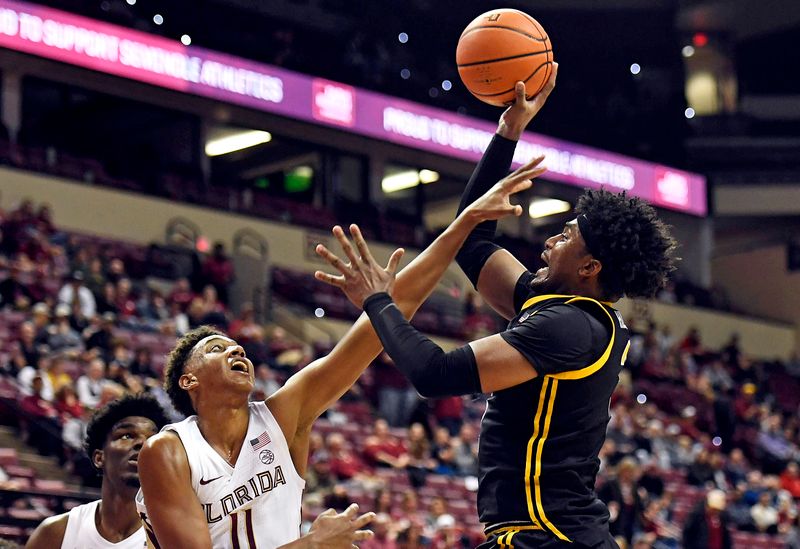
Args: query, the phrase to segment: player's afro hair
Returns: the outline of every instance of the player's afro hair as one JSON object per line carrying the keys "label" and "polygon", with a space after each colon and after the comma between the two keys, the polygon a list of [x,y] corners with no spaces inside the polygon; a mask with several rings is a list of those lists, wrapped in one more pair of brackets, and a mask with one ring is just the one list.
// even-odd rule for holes
{"label": "player's afro hair", "polygon": [[201,326],[188,332],[179,340],[169,355],[165,367],[165,375],[164,388],[177,411],[187,416],[192,415],[196,413],[191,401],[189,393],[179,386],[179,381],[184,372],[186,364],[196,344],[206,337],[214,335],[226,335],[210,326]]}
{"label": "player's afro hair", "polygon": [[136,416],[144,417],[151,420],[159,430],[170,421],[164,409],[153,396],[141,393],[124,396],[111,402],[94,413],[88,424],[84,445],[87,454],[91,458],[95,450],[102,450],[106,443],[107,439],[113,428],[118,422],[127,417]]}
{"label": "player's afro hair", "polygon": [[603,190],[589,190],[580,197],[575,211],[579,215],[584,214],[589,220],[592,232],[593,248],[591,252],[603,265],[599,278],[604,293],[610,298],[627,297],[653,297],[666,284],[669,274],[674,270],[676,242],[670,234],[669,229],[658,217],[654,209],[640,199],[627,196],[625,192],[617,194]]}

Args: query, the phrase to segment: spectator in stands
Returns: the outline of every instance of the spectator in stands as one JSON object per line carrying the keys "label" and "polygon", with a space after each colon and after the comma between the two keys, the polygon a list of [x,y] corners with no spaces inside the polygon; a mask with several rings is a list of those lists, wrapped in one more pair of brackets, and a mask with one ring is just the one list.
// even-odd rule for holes
{"label": "spectator in stands", "polygon": [[128,320],[136,317],[137,312],[136,301],[136,297],[133,291],[133,287],[130,279],[126,277],[122,277],[116,284],[116,305],[120,320],[124,322]]}
{"label": "spectator in stands", "polygon": [[792,461],[787,464],[786,468],[780,476],[780,484],[782,489],[790,493],[793,498],[800,499],[800,469],[797,462]]}
{"label": "spectator in stands", "polygon": [[33,300],[33,296],[27,284],[23,283],[20,278],[21,275],[19,267],[16,262],[11,264],[8,276],[0,283],[0,309],[24,309],[31,304]]}
{"label": "spectator in stands", "polygon": [[725,465],[725,472],[728,482],[732,486],[736,486],[743,482],[745,482],[747,473],[751,468],[747,461],[741,448],[734,448],[729,455]]}
{"label": "spectator in stands", "polygon": [[437,530],[430,544],[430,549],[447,549],[470,548],[470,541],[467,537],[463,535],[455,520],[451,515],[446,514],[439,517],[437,521]]}
{"label": "spectator in stands", "polygon": [[42,345],[36,342],[36,326],[30,321],[25,321],[20,324],[18,332],[18,341],[21,351],[25,358],[26,364],[33,365],[37,364],[42,353]]}
{"label": "spectator in stands", "polygon": [[439,519],[445,515],[449,515],[447,501],[443,496],[435,496],[431,499],[425,525],[427,536],[433,538],[439,528],[438,523]]}
{"label": "spectator in stands", "polygon": [[734,487],[728,494],[726,510],[731,522],[738,530],[745,531],[754,531],[754,526],[751,515],[751,506],[745,501],[743,492],[740,487]]}
{"label": "spectator in stands", "polygon": [[437,465],[433,473],[448,476],[455,476],[458,472],[458,468],[455,459],[455,455],[453,445],[450,434],[447,428],[439,426],[435,430],[431,449],[431,453]]}
{"label": "spectator in stands", "polygon": [[91,409],[95,409],[101,401],[103,389],[107,383],[105,377],[105,362],[100,358],[94,358],[86,365],[84,374],[76,381],[76,390],[80,401],[83,406]]}
{"label": "spectator in stands", "polygon": [[333,432],[329,435],[326,441],[326,445],[330,456],[330,465],[332,473],[340,480],[350,480],[366,470],[364,463],[359,459],[357,455],[348,448],[345,440],[342,434]]}
{"label": "spectator in stands", "polygon": [[83,311],[78,303],[73,303],[71,307],[71,314],[69,319],[70,325],[78,334],[82,334],[90,325],[90,320],[84,316]]}
{"label": "spectator in stands", "polygon": [[796,349],[795,349],[787,361],[784,366],[786,372],[790,375],[795,378],[800,378],[800,355]]}
{"label": "spectator in stands", "polygon": [[390,434],[388,423],[383,419],[378,419],[374,422],[373,433],[365,440],[364,449],[364,456],[368,464],[372,466],[382,467],[405,468],[408,464],[408,451],[405,445],[395,437]]}
{"label": "spectator in stands", "polygon": [[129,396],[112,404],[93,417],[87,431],[86,449],[95,468],[102,473],[102,499],[74,509],[68,513],[49,518],[40,525],[33,534],[28,544],[28,549],[50,549],[61,546],[70,525],[84,537],[78,540],[83,547],[98,547],[100,539],[107,545],[146,546],[146,538],[141,519],[136,508],[135,498],[139,485],[136,461],[142,445],[147,438],[155,434],[169,421],[164,412],[152,398],[144,396]]}
{"label": "spectator in stands", "polygon": [[404,427],[408,425],[411,415],[419,400],[418,393],[411,386],[407,379],[397,370],[388,354],[382,352],[372,365],[372,369],[376,385],[378,389],[377,398],[377,405],[381,416],[393,427]]}
{"label": "spectator in stands", "polygon": [[170,305],[177,304],[181,310],[185,312],[194,297],[188,278],[182,277],[177,280],[170,293],[168,296],[167,300]]}
{"label": "spectator in stands", "polygon": [[457,434],[463,422],[463,399],[459,396],[452,396],[443,398],[435,399],[433,406],[433,414],[436,420],[437,424],[446,427],[451,435]]}
{"label": "spectator in stands", "polygon": [[397,549],[421,549],[428,546],[428,540],[424,537],[423,524],[418,520],[414,519],[412,520],[406,521],[407,526],[398,533],[396,541],[397,545]]}
{"label": "spectator in stands", "polygon": [[753,506],[751,510],[751,517],[756,528],[759,532],[773,534],[777,533],[778,518],[778,511],[775,506],[773,494],[768,491],[763,491],[759,497],[758,503]]}
{"label": "spectator in stands", "polygon": [[66,360],[64,356],[56,355],[50,359],[49,367],[46,373],[55,394],[58,393],[61,388],[65,386],[71,386],[73,382],[71,376],[66,372],[65,367]]}
{"label": "spectator in stands", "polygon": [[50,307],[45,302],[38,302],[31,308],[32,317],[31,322],[33,323],[35,334],[34,341],[39,345],[47,344],[48,332],[47,330],[50,324]]}
{"label": "spectator in stands", "polygon": [[116,319],[116,314],[109,312],[103,313],[99,324],[89,329],[87,336],[85,345],[87,349],[99,349],[103,357],[107,359],[111,357],[112,344],[114,336],[114,330]]}
{"label": "spectator in stands", "polygon": [[84,317],[91,318],[96,314],[96,302],[93,294],[84,284],[84,275],[82,271],[76,269],[65,282],[58,294],[58,303],[67,305],[71,308],[76,301],[79,305]]}
{"label": "spectator in stands", "polygon": [[491,335],[495,333],[497,328],[497,323],[492,315],[487,313],[485,309],[483,300],[480,295],[474,292],[469,292],[466,297],[464,312],[464,319],[462,327],[462,334],[465,340],[470,341]]}
{"label": "spectator in stands", "polygon": [[148,287],[137,303],[137,311],[138,315],[144,322],[144,326],[155,331],[159,327],[161,323],[169,318],[169,310],[165,300],[159,291]]}
{"label": "spectator in stands", "polygon": [[98,314],[102,314],[111,313],[115,315],[119,314],[119,309],[117,305],[117,292],[116,285],[108,280],[103,286],[101,293],[97,298],[97,310]]}
{"label": "spectator in stands", "polygon": [[50,362],[50,358],[44,355],[39,357],[38,362],[34,365],[27,365],[21,369],[17,376],[17,381],[19,385],[22,395],[30,395],[34,394],[33,383],[36,377],[41,377],[42,382],[41,397],[48,401],[52,401],[55,394],[50,379],[46,374],[49,368]]}
{"label": "spectator in stands", "polygon": [[275,376],[271,369],[266,364],[262,364],[256,367],[252,400],[263,400],[265,399],[277,391],[280,387],[280,385],[275,378]]}
{"label": "spectator in stands", "polygon": [[413,423],[409,429],[408,436],[408,462],[406,466],[409,474],[409,480],[412,486],[419,488],[425,484],[428,473],[432,472],[436,465],[430,453],[430,445],[424,427],[419,423]]}
{"label": "spectator in stands", "polygon": [[777,413],[772,413],[762,422],[762,426],[757,439],[757,444],[760,451],[760,455],[765,472],[777,474],[783,470],[788,460],[798,457],[798,452],[796,446],[789,441],[785,436],[782,426],[781,415]]}
{"label": "spectator in stands", "polygon": [[20,347],[18,341],[13,341],[9,347],[9,353],[7,361],[2,366],[2,375],[12,377],[17,377],[20,371],[21,371],[28,365],[25,356]]}
{"label": "spectator in stands", "polygon": [[226,255],[223,242],[215,242],[212,253],[207,257],[202,266],[203,279],[206,284],[210,284],[215,288],[220,300],[223,304],[228,305],[228,292],[229,286],[235,279],[233,263],[230,258]]}
{"label": "spectator in stands", "polygon": [[49,327],[47,344],[51,351],[56,352],[77,352],[83,349],[83,342],[80,335],[74,330],[70,324],[70,305],[61,302],[56,308],[55,313],[55,323]]}
{"label": "spectator in stands", "polygon": [[729,531],[730,520],[726,512],[726,497],[723,491],[714,489],[708,492],[705,501],[700,502],[689,515],[683,529],[683,549],[732,549],[733,545]]}
{"label": "spectator in stands", "polygon": [[26,415],[28,430],[28,442],[37,448],[40,454],[62,456],[61,428],[58,412],[49,400],[45,399],[42,394],[44,384],[43,380],[44,376],[39,373],[33,377],[31,394],[23,398],[20,403],[21,410]]}
{"label": "spectator in stands", "polygon": [[71,383],[63,385],[57,390],[54,405],[63,421],[72,418],[81,419],[84,414],[84,409],[79,400],[75,389]]}
{"label": "spectator in stands", "polygon": [[[106,284],[107,280],[104,272],[102,260],[97,257],[93,257],[89,262],[88,268],[85,274],[85,284],[95,297],[96,301],[99,301],[100,296],[103,294],[103,290]],[[97,311],[101,313],[104,311]]]}
{"label": "spectator in stands", "polygon": [[152,353],[149,347],[141,346],[135,349],[133,359],[130,363],[128,368],[131,374],[143,377],[156,378],[160,377],[153,363]]}
{"label": "spectator in stands", "polygon": [[116,286],[122,278],[127,278],[126,268],[124,262],[119,257],[111,257],[108,262],[108,267],[105,273],[105,278]]}
{"label": "spectator in stands", "polygon": [[332,488],[323,498],[323,506],[327,508],[331,508],[339,512],[345,511],[350,504],[351,499],[345,486],[341,483],[337,483]]}
{"label": "spectator in stands", "polygon": [[641,529],[642,519],[645,503],[642,498],[643,490],[639,487],[638,482],[640,471],[635,458],[627,457],[618,464],[616,478],[608,480],[598,492],[598,496],[608,507],[610,515],[609,524],[610,533],[615,537],[623,537],[629,545],[634,533]]}
{"label": "spectator in stands", "polygon": [[375,535],[370,539],[359,543],[360,549],[397,549],[397,545],[395,540],[396,535],[390,527],[391,523],[391,519],[389,515],[385,513],[378,513],[370,525]]}
{"label": "spectator in stands", "polygon": [[453,446],[456,464],[461,475],[477,477],[478,471],[478,446],[474,428],[470,423],[464,423],[459,432],[459,436],[453,442]]}

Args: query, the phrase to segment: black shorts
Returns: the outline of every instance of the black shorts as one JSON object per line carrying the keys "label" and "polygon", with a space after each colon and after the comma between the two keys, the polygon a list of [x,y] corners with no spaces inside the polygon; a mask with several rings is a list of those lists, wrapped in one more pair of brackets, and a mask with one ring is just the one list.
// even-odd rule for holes
{"label": "black shorts", "polygon": [[593,546],[589,546],[575,542],[565,542],[550,534],[540,530],[521,530],[513,528],[508,528],[493,532],[488,537],[487,541],[479,545],[477,549],[599,549],[619,549],[619,546],[610,534],[605,541]]}

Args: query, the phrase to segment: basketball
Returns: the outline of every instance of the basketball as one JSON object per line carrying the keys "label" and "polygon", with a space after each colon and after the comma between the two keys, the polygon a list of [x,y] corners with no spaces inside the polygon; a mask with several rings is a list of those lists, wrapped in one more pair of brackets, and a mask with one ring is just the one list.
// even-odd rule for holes
{"label": "basketball", "polygon": [[554,59],[550,40],[544,29],[535,19],[523,12],[512,9],[497,9],[486,12],[474,19],[465,29],[459,39],[456,52],[456,60],[459,74],[465,86],[475,97],[491,105],[504,106],[513,103],[515,96],[514,88],[517,81],[524,81],[528,100],[540,92],[550,77]]}

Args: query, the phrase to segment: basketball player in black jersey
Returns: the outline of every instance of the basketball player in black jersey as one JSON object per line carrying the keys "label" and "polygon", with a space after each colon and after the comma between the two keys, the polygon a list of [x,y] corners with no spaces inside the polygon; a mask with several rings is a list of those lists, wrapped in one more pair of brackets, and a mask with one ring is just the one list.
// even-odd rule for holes
{"label": "basketball player in black jersey", "polygon": [[[535,273],[528,272],[511,254],[492,243],[496,223],[483,223],[474,230],[458,254],[459,264],[489,304],[511,322],[506,330],[447,353],[417,331],[401,316],[389,293],[391,278],[364,255],[350,258],[352,269],[339,269],[341,276],[326,279],[341,288],[352,301],[365,309],[387,352],[424,397],[491,393],[480,436],[478,505],[480,520],[487,525],[485,548],[618,547],[609,533],[607,508],[596,496],[594,486],[609,415],[609,403],[628,349],[630,335],[621,316],[611,305],[624,296],[653,296],[665,283],[673,264],[674,241],[651,207],[637,199],[604,191],[588,191],[579,199],[575,218],[546,242],[542,257],[546,266]],[[524,85],[517,83],[517,101],[503,115],[497,132],[462,196],[461,211],[509,170],[517,139],[554,87],[553,78],[544,92],[529,102],[524,96]],[[358,232],[351,229],[359,250],[367,250]]]}

